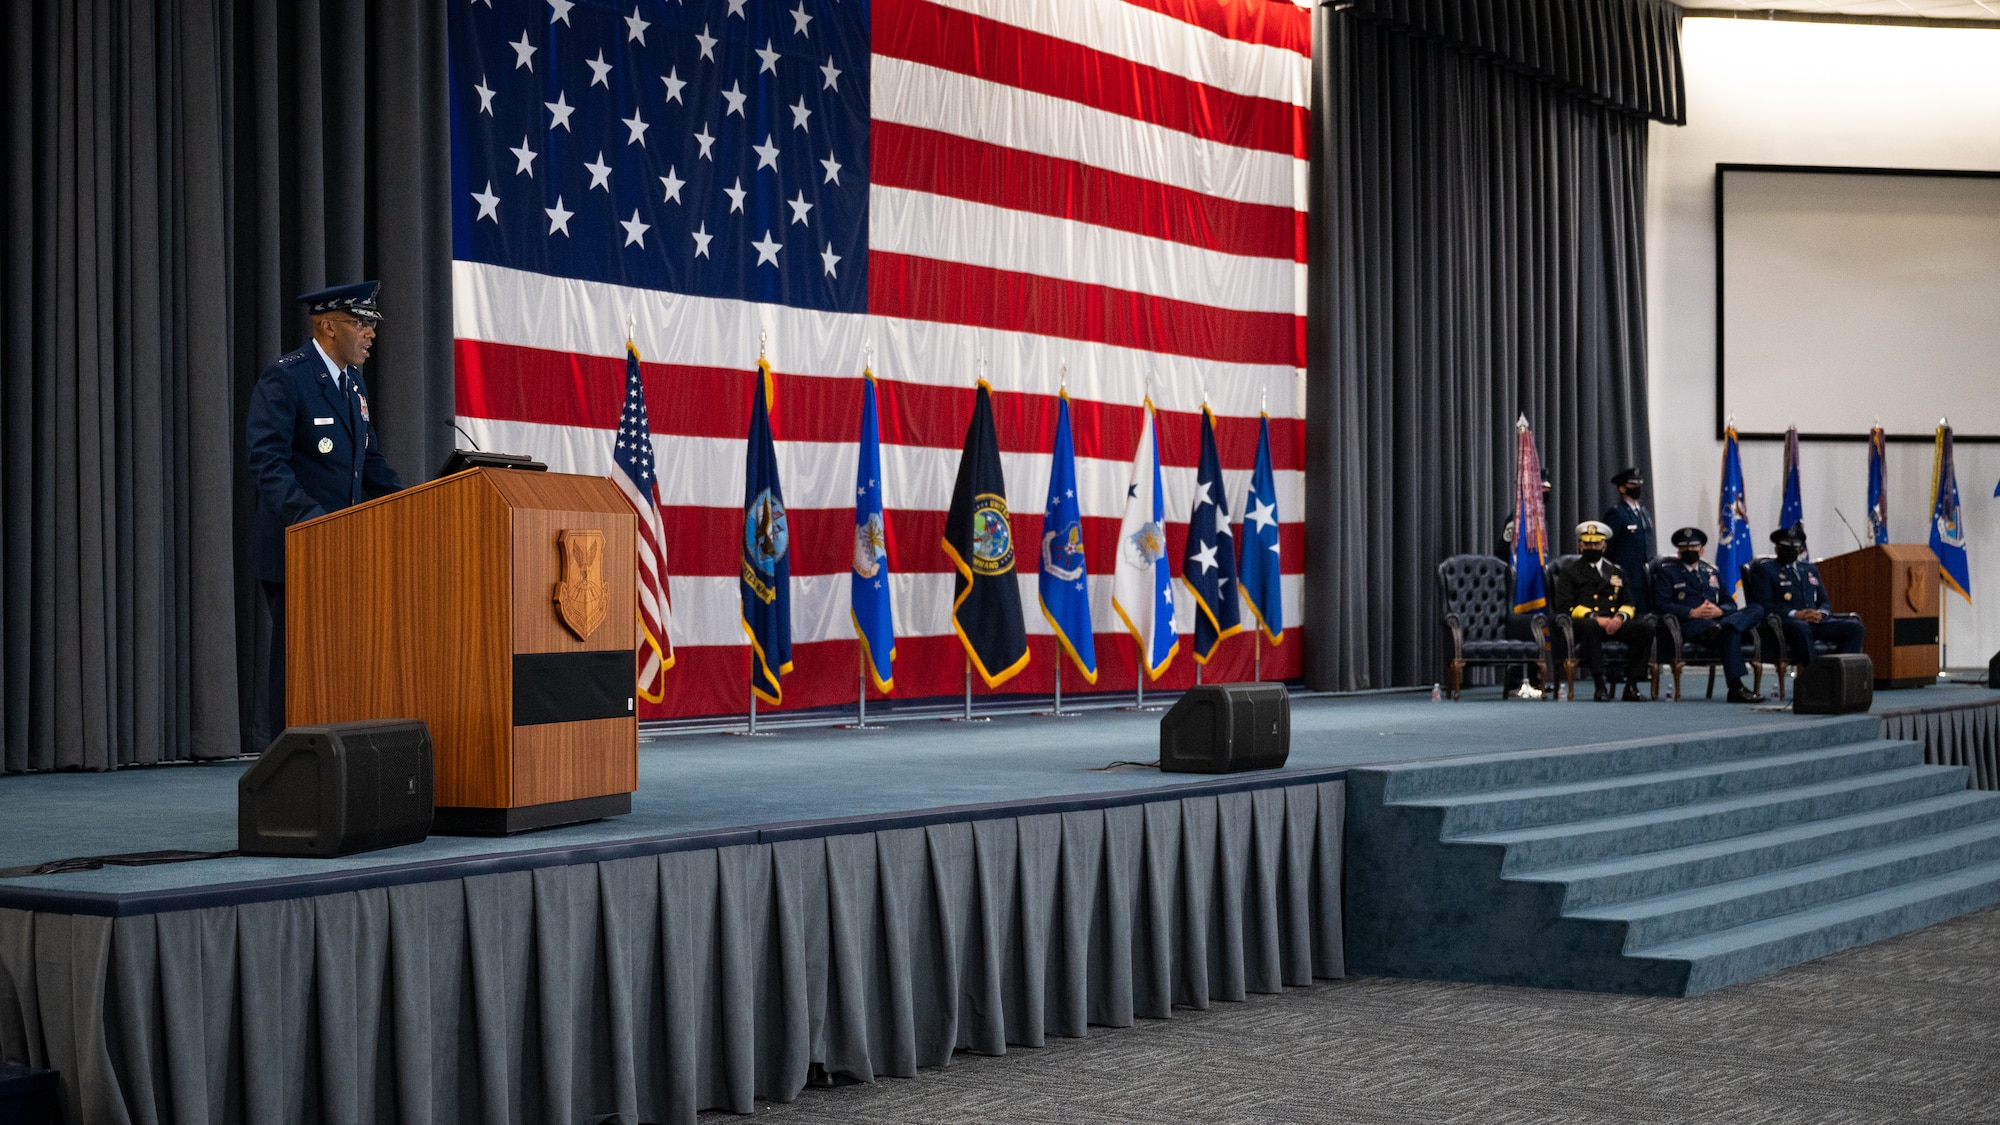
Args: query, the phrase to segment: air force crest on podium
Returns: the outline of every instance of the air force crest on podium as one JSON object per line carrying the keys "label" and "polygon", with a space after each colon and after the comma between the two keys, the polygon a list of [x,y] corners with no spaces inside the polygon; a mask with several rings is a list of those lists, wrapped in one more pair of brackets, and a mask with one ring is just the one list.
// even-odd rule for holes
{"label": "air force crest on podium", "polygon": [[594,529],[566,529],[558,533],[558,544],[563,557],[563,579],[555,586],[554,597],[558,612],[565,625],[581,640],[586,640],[603,622],[608,613],[609,592],[602,579],[603,531]]}

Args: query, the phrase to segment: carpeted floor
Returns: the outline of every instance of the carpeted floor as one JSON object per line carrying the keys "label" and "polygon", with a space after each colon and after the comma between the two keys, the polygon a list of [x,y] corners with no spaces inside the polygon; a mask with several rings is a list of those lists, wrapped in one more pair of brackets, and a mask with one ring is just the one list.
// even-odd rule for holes
{"label": "carpeted floor", "polygon": [[2000,1122],[2000,907],[1693,999],[1659,999],[1379,979],[1351,979],[1191,1012],[996,1058],[960,1054],[948,1068],[868,1086],[807,1090],[792,1104],[758,1108],[774,1120],[788,1123],[1095,1122],[1444,1122],[1495,1125],[1560,1122],[1897,1123]]}

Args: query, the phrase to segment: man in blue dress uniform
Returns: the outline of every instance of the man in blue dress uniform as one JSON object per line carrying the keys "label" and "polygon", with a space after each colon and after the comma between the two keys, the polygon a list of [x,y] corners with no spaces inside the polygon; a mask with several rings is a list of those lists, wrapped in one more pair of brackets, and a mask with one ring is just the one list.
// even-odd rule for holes
{"label": "man in blue dress uniform", "polygon": [[1620,499],[1603,514],[1602,521],[1612,529],[1606,556],[1619,567],[1632,585],[1630,593],[1635,608],[1640,614],[1654,613],[1651,592],[1645,579],[1646,567],[1657,555],[1655,528],[1649,512],[1641,502],[1644,482],[1636,469],[1627,467],[1613,476],[1612,481]]}
{"label": "man in blue dress uniform", "polygon": [[1801,523],[1771,533],[1776,557],[1756,560],[1749,566],[1746,600],[1781,618],[1787,651],[1798,668],[1808,666],[1814,658],[1814,641],[1821,640],[1835,644],[1837,653],[1861,653],[1865,631],[1861,621],[1851,616],[1835,616],[1815,564],[1802,559],[1807,540]]}
{"label": "man in blue dress uniform", "polygon": [[260,376],[249,401],[246,425],[247,460],[259,499],[251,530],[250,561],[273,621],[268,687],[268,736],[274,738],[285,726],[285,528],[404,487],[385,459],[371,424],[367,391],[360,369],[369,356],[380,316],[376,301],[379,282],[368,281],[306,293],[297,299],[311,315],[312,341],[276,360]]}
{"label": "man in blue dress uniform", "polygon": [[1580,661],[1590,672],[1595,684],[1595,699],[1600,702],[1612,699],[1604,668],[1603,642],[1614,637],[1627,645],[1625,685],[1621,698],[1627,701],[1644,700],[1636,685],[1647,676],[1654,643],[1655,617],[1635,611],[1630,594],[1632,585],[1618,566],[1607,559],[1605,547],[1612,530],[1599,521],[1585,521],[1576,530],[1580,555],[1557,570],[1553,589],[1549,591],[1551,612],[1569,617]]}
{"label": "man in blue dress uniform", "polygon": [[1658,564],[1653,583],[1654,602],[1661,614],[1671,613],[1679,620],[1683,640],[1692,642],[1715,633],[1729,682],[1728,701],[1734,703],[1759,703],[1765,698],[1744,684],[1748,669],[1742,650],[1742,638],[1765,619],[1765,611],[1755,604],[1739,609],[1733,597],[1725,592],[1718,570],[1701,558],[1708,536],[1699,528],[1685,527],[1675,532],[1671,541],[1679,554]]}

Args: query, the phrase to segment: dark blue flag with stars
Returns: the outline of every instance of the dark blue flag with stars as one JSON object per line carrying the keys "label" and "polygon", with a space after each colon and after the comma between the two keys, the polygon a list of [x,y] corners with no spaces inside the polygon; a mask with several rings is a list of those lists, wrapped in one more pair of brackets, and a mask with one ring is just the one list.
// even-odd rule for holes
{"label": "dark blue flag with stars", "polygon": [[454,257],[539,273],[703,296],[770,302],[829,311],[866,312],[870,5],[864,0],[620,0],[474,0],[450,21]]}
{"label": "dark blue flag with stars", "polygon": [[789,522],[783,500],[770,421],[774,379],[767,361],[759,358],[746,453],[746,479],[740,577],[743,628],[752,645],[751,686],[756,696],[776,706],[782,703],[782,677],[792,671],[791,644]]}
{"label": "dark blue flag with stars", "polygon": [[1205,665],[1221,640],[1241,631],[1237,551],[1232,533],[1213,426],[1213,416],[1204,404],[1200,459],[1182,566],[1182,582],[1195,597],[1194,658]]}

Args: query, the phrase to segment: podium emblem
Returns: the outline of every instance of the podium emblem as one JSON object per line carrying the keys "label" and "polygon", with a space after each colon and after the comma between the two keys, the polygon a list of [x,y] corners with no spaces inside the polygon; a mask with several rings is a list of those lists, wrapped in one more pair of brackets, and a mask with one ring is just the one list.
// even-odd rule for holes
{"label": "podium emblem", "polygon": [[1920,615],[1927,615],[1932,612],[1931,595],[1936,582],[1927,565],[1911,565],[1906,568],[1906,581],[1905,600],[1911,610]]}
{"label": "podium emblem", "polygon": [[602,579],[603,531],[594,529],[564,529],[557,536],[563,560],[562,580],[554,587],[554,601],[562,621],[581,640],[586,640],[603,622],[608,612],[608,591]]}

